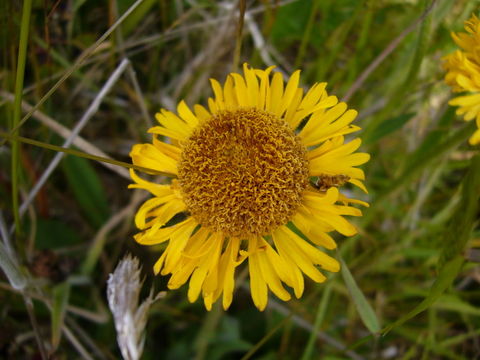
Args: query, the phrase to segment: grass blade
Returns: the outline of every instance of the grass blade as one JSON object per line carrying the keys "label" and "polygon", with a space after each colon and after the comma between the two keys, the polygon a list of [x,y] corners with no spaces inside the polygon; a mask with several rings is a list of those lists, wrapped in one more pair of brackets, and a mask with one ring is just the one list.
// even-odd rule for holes
{"label": "grass blade", "polygon": [[[430,39],[431,13],[429,13],[422,21],[418,35],[416,48],[409,70],[405,79],[401,85],[395,89],[394,93],[389,96],[389,101],[382,110],[368,125],[364,131],[363,138],[366,143],[373,143],[377,138],[378,140],[377,132],[382,131],[382,128],[391,126],[392,119],[388,118],[390,114],[395,113],[395,111],[404,100],[405,96],[411,88],[418,74]],[[423,0],[423,8],[426,13],[434,5],[435,1]]]}
{"label": "grass blade", "polygon": [[384,334],[407,321],[430,307],[448,288],[453,282],[460,271],[464,262],[463,252],[468,240],[469,240],[478,209],[478,202],[480,195],[478,191],[480,187],[480,155],[477,155],[471,159],[470,168],[462,184],[462,198],[456,210],[448,227],[444,233],[444,238],[442,242],[444,246],[439,262],[439,274],[430,291],[426,298],[410,312],[382,330]]}
{"label": "grass blade", "polygon": [[315,342],[317,339],[317,333],[320,328],[325,317],[326,311],[330,300],[332,287],[332,283],[330,278],[330,282],[327,283],[324,289],[321,300],[318,307],[314,325],[314,329],[310,333],[310,335],[306,346],[303,354],[301,360],[306,360],[311,359]]}
{"label": "grass blade", "polygon": [[53,289],[53,303],[51,315],[52,319],[51,321],[52,329],[52,342],[53,352],[57,349],[61,339],[62,330],[64,323],[64,319],[70,293],[70,285],[67,281],[63,283],[58,285]]}
{"label": "grass blade", "polygon": [[2,242],[0,242],[0,266],[10,283],[12,287],[18,290],[23,290],[27,284],[27,280],[25,276],[21,272],[18,265],[12,259],[6,248]]}
{"label": "grass blade", "polygon": [[[30,17],[32,5],[32,0],[25,0],[23,4],[19,46],[17,61],[17,65],[15,85],[15,89],[14,112],[12,124],[12,134],[16,136],[19,132],[23,89],[25,70],[28,39],[30,23]],[[17,235],[21,232],[19,211],[18,190],[19,148],[19,141],[12,141],[12,159],[11,163],[12,179],[12,203]]]}
{"label": "grass blade", "polygon": [[63,170],[66,175],[69,186],[73,193],[79,205],[87,219],[94,227],[99,228],[106,221],[110,211],[105,190],[99,178],[94,169],[88,161],[82,158],[69,156],[64,159],[63,166]]}
{"label": "grass blade", "polygon": [[426,149],[420,148],[408,158],[406,162],[408,165],[397,178],[392,181],[391,182],[390,186],[380,193],[375,201],[378,203],[383,200],[389,195],[397,191],[405,185],[411,183],[412,179],[424,170],[426,166],[427,166],[446,154],[450,152],[460,144],[466,141],[472,134],[475,128],[475,122],[470,122],[465,125],[434,146],[431,146]]}
{"label": "grass blade", "polygon": [[367,300],[365,296],[358,286],[356,282],[344,261],[340,257],[341,267],[341,273],[346,285],[350,295],[355,305],[360,317],[365,325],[371,333],[378,333],[381,328],[377,317],[373,309]]}
{"label": "grass blade", "polygon": [[444,245],[439,262],[439,267],[456,255],[462,254],[470,237],[473,225],[476,219],[478,208],[478,202],[480,195],[480,155],[477,155],[471,159],[470,168],[462,183],[462,193],[460,202],[445,234],[442,242]]}
{"label": "grass blade", "polygon": [[432,287],[427,297],[410,312],[382,330],[384,335],[394,328],[404,323],[430,307],[444,292],[453,282],[460,270],[464,262],[463,256],[457,256],[447,263],[446,263]]}
{"label": "grass blade", "polygon": [[134,169],[143,172],[151,174],[168,176],[171,177],[171,174],[161,172],[156,170],[134,165],[130,163],[94,155],[73,149],[63,147],[19,136],[14,136],[4,132],[0,130],[0,136],[10,140],[12,139],[17,141],[50,150],[64,153],[83,158],[96,161],[108,163],[117,166],[123,167],[129,169]]}
{"label": "grass blade", "polygon": [[[42,105],[60,86],[63,82],[79,68],[80,68],[83,63],[108,37],[144,0],[137,0],[96,42],[82,53],[75,62],[50,89],[33,107],[11,131],[10,135],[15,133],[16,130],[21,126],[32,116],[35,111],[39,109]],[[0,146],[4,144],[4,141],[0,141]],[[26,0],[26,2],[31,2],[31,0]]]}

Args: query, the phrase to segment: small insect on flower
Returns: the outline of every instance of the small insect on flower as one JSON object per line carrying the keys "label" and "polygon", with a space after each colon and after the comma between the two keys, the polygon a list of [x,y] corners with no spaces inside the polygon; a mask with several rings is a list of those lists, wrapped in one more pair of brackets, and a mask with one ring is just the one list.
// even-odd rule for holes
{"label": "small insect on flower", "polygon": [[447,71],[445,78],[446,83],[451,86],[454,92],[467,92],[467,94],[459,96],[451,100],[449,104],[455,106],[459,106],[456,113],[463,116],[465,121],[470,121],[475,118],[476,120],[477,129],[468,141],[473,145],[480,143],[480,54],[479,50],[480,44],[480,20],[476,15],[472,14],[471,18],[465,22],[465,29],[468,33],[452,33],[452,37],[461,50],[456,50],[455,52],[444,57],[443,67]]}
{"label": "small insect on flower", "polygon": [[[344,136],[360,130],[352,123],[358,112],[348,109],[346,104],[327,94],[326,83],[317,83],[305,94],[299,85],[300,71],[294,72],[285,86],[281,73],[272,73],[273,66],[265,70],[253,69],[244,64],[243,75],[230,73],[222,87],[216,80],[211,80],[214,96],[208,100],[208,108],[195,104],[192,111],[183,101],[179,103],[176,114],[163,109],[155,116],[159,124],[148,131],[153,134],[152,144],[137,144],[132,148],[131,156],[135,165],[170,174],[175,178],[167,186],[142,179],[131,169],[131,177],[136,182],[129,187],[148,190],[153,196],[140,207],[134,220],[141,231],[135,237],[136,241],[145,245],[167,244],[154,268],[156,274],[171,275],[167,286],[174,290],[189,281],[188,298],[192,303],[202,294],[207,310],[222,296],[223,307],[227,309],[232,302],[235,270],[244,261],[248,262],[251,296],[258,309],[263,310],[267,304],[269,290],[285,302],[292,297],[285,285],[299,298],[304,290],[304,274],[317,282],[324,282],[326,277],[319,269],[336,273],[340,266],[337,260],[326,254],[321,248],[334,249],[337,245],[329,233],[335,230],[346,236],[355,235],[356,229],[343,216],[360,216],[362,212],[351,203],[369,206],[362,201],[348,198],[339,192],[339,187],[349,183],[365,191],[363,171],[356,167],[370,160],[368,154],[356,152],[362,142],[357,138],[345,143]],[[318,190],[310,184],[313,177],[322,179]],[[172,217],[180,213],[186,214],[183,220],[175,222]],[[163,141],[161,137],[169,137],[169,142]]]}
{"label": "small insect on flower", "polygon": [[321,174],[320,176],[319,174],[317,181],[314,183],[312,183],[314,187],[323,192],[327,191],[329,188],[334,187],[340,187],[346,184],[350,178],[349,176],[343,174],[335,175],[331,175]]}

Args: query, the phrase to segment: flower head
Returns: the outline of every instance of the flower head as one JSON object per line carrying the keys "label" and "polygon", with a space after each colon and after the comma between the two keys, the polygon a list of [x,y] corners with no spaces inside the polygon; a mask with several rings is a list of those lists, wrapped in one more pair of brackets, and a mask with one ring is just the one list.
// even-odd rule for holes
{"label": "flower head", "polygon": [[[284,285],[292,288],[297,299],[304,291],[303,273],[318,283],[327,279],[318,268],[333,272],[339,271],[339,263],[316,246],[334,250],[336,243],[328,233],[336,230],[347,237],[355,234],[357,229],[342,217],[346,215],[360,216],[361,212],[349,204],[364,202],[347,198],[337,189],[348,182],[366,191],[362,182],[365,173],[356,167],[368,161],[369,154],[355,152],[361,144],[360,138],[345,143],[344,135],[360,130],[352,122],[358,113],[325,92],[326,83],[315,84],[306,94],[299,86],[299,71],[294,72],[285,86],[280,72],[272,74],[273,66],[265,70],[253,69],[244,64],[244,75],[230,73],[223,86],[215,80],[210,80],[215,97],[208,99],[208,109],[196,104],[192,111],[183,101],[179,103],[176,114],[163,109],[156,116],[159,124],[148,131],[153,134],[153,144],[137,144],[130,153],[134,164],[176,176],[169,185],[162,185],[142,179],[132,170],[131,175],[135,183],[129,187],[146,189],[154,195],[143,204],[136,214],[135,221],[141,232],[135,236],[136,241],[145,245],[168,244],[154,267],[154,273],[171,274],[168,287],[174,290],[189,281],[188,299],[193,303],[201,293],[207,310],[222,296],[224,309],[228,308],[232,301],[235,269],[244,261],[248,261],[251,293],[255,305],[261,310],[266,307],[269,289],[280,299],[287,301],[291,296]],[[183,220],[175,223],[172,218],[179,213],[185,214]],[[170,143],[160,140],[160,136],[171,138]]]}
{"label": "flower head", "polygon": [[477,16],[473,15],[470,19],[465,22],[465,29],[468,33],[452,33],[452,37],[461,50],[457,50],[453,53],[448,55],[444,58],[444,67],[447,72],[445,79],[446,83],[451,86],[454,92],[468,92],[469,94],[456,97],[449,102],[450,105],[459,106],[457,110],[457,115],[462,115],[467,122],[475,118],[478,128],[468,141],[473,145],[480,143],[480,21]]}

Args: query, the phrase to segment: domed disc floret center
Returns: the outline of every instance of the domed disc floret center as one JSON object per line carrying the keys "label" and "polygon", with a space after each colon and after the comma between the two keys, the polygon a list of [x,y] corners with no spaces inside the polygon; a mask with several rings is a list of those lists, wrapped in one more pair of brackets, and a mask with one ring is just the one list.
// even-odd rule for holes
{"label": "domed disc floret center", "polygon": [[284,120],[261,110],[248,108],[217,113],[198,127],[183,147],[178,169],[178,180],[183,197],[189,212],[201,225],[209,227],[214,231],[221,231],[227,236],[246,238],[268,234],[277,227],[287,223],[301,203],[303,189],[307,187],[309,178],[308,163],[305,156],[306,150],[294,132]]}

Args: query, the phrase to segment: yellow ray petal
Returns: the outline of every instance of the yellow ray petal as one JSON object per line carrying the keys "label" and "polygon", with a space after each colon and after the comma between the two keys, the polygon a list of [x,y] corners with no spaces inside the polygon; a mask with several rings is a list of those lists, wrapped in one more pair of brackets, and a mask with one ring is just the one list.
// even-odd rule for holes
{"label": "yellow ray petal", "polygon": [[188,296],[189,301],[192,302],[196,301],[201,291],[208,273],[211,270],[215,270],[212,268],[218,264],[218,259],[213,258],[215,254],[218,253],[218,249],[223,243],[223,235],[218,233],[213,233],[209,240],[210,244],[209,255],[202,258],[199,267],[195,269],[192,275],[189,283]]}
{"label": "yellow ray petal", "polygon": [[259,93],[259,86],[257,78],[253,69],[250,69],[248,65],[244,62],[243,68],[246,85],[248,98],[248,103],[254,107],[258,107],[259,99],[260,98]]}
{"label": "yellow ray petal", "polygon": [[137,144],[133,146],[130,156],[134,164],[143,167],[150,169],[177,175],[177,163],[175,160],[161,152],[160,150],[151,144]]}
{"label": "yellow ray petal", "polygon": [[271,66],[264,71],[256,70],[255,73],[260,79],[260,84],[258,101],[257,105],[259,109],[264,110],[269,108],[270,88],[269,74],[275,66]]}
{"label": "yellow ray petal", "polygon": [[188,243],[185,248],[184,252],[182,254],[183,257],[190,259],[194,259],[204,257],[207,253],[209,249],[210,245],[209,236],[211,235],[209,230],[207,228],[201,227],[195,234],[191,236]]}
{"label": "yellow ray petal", "polygon": [[[368,193],[368,191],[363,182],[357,179],[353,179],[353,178],[348,181],[348,182],[353,184],[354,185],[358,187],[366,193]],[[364,203],[357,202],[365,206],[368,206],[368,204],[363,202]],[[358,178],[360,178],[359,176]]]}
{"label": "yellow ray petal", "polygon": [[248,249],[250,254],[248,263],[249,267],[250,283],[251,294],[253,301],[255,305],[260,311],[264,310],[267,304],[268,300],[268,291],[266,283],[264,279],[260,268],[259,261],[257,256],[252,256],[252,253],[256,252],[257,242],[256,238],[249,240],[249,247]]}
{"label": "yellow ray petal", "polygon": [[240,106],[247,107],[252,106],[254,105],[250,103],[250,101],[246,84],[244,79],[241,75],[236,73],[232,73],[231,76],[233,78],[235,86],[234,85],[234,90],[239,107]]}
{"label": "yellow ray petal", "polygon": [[195,104],[194,107],[194,112],[196,116],[199,120],[201,122],[203,122],[211,118],[211,115],[205,107],[201,105]]}
{"label": "yellow ray petal", "polygon": [[298,88],[295,93],[291,101],[289,106],[286,110],[285,117],[285,121],[290,124],[291,128],[295,130],[299,123],[299,122],[295,123],[292,121],[294,117],[294,115],[298,112],[298,108],[302,99],[303,95],[303,89],[299,88]]}
{"label": "yellow ray petal", "polygon": [[152,218],[146,225],[149,227],[153,225],[159,226],[163,226],[165,224],[177,214],[186,210],[185,204],[182,199],[174,198],[170,198],[168,202],[163,205],[150,210],[145,216],[145,219]]}
{"label": "yellow ray petal", "polygon": [[253,253],[249,258],[250,262],[253,256],[256,260],[262,273],[263,278],[270,289],[278,298],[284,301],[288,301],[291,297],[289,293],[285,289],[282,285],[279,276],[274,267],[270,262],[265,250],[260,250]]}
{"label": "yellow ray petal", "polygon": [[292,105],[291,103],[297,93],[297,89],[299,88],[300,70],[296,70],[291,76],[286,86],[285,91],[281,100],[281,104],[279,113],[276,113],[276,115],[281,116],[286,110],[288,108]]}
{"label": "yellow ray petal", "polygon": [[[276,248],[277,248],[279,256],[285,266],[286,271],[290,271],[290,278],[292,279],[295,296],[299,299],[302,295],[304,290],[304,279],[302,273],[299,268],[297,263],[295,262],[282,245],[281,237],[283,236],[278,230],[274,232],[273,231],[272,236]],[[277,273],[281,274],[280,273],[277,268]],[[272,264],[276,264],[272,260]]]}
{"label": "yellow ray petal", "polygon": [[304,273],[316,282],[321,282],[325,281],[326,277],[313,265],[311,261],[294,243],[290,237],[290,233],[287,231],[285,225],[277,229],[274,233],[274,240],[275,244],[281,255],[290,260],[290,262],[295,263],[302,271]]}
{"label": "yellow ray petal", "polygon": [[281,106],[283,95],[283,86],[284,86],[282,74],[276,71],[273,76],[270,89],[271,93],[271,97],[267,97],[267,103],[266,110],[280,117]]}
{"label": "yellow ray petal", "polygon": [[[238,266],[236,259],[239,249],[240,243],[239,239],[235,238],[231,238],[223,256],[221,264],[221,268],[219,267],[220,274],[224,275],[222,279],[223,287],[223,296],[222,303],[224,310],[227,310],[231,304],[233,298],[234,284],[234,274],[236,266]],[[219,291],[217,296],[221,295]]]}
{"label": "yellow ray petal", "polygon": [[191,223],[197,223],[191,218],[190,218],[182,222],[173,226],[166,227],[160,228],[156,228],[159,226],[151,227],[153,228],[142,233],[136,234],[134,237],[136,241],[140,244],[145,245],[156,245],[169,240],[173,233],[179,229],[191,225]]}
{"label": "yellow ray petal", "polygon": [[165,251],[168,252],[165,261],[164,267],[161,273],[164,275],[171,273],[174,268],[177,267],[178,262],[181,258],[182,253],[192,233],[197,225],[194,221],[187,224],[176,229],[172,234],[168,245]]}
{"label": "yellow ray petal", "polygon": [[340,268],[339,262],[335,259],[329,256],[307,242],[301,238],[296,234],[288,228],[284,227],[285,232],[296,247],[298,251],[299,250],[308,258],[309,258],[312,264],[319,265],[324,269],[331,272],[338,272]]}
{"label": "yellow ray petal", "polygon": [[164,252],[157,261],[154,265],[153,270],[155,275],[159,274],[160,271],[162,267],[167,253],[165,252]]}
{"label": "yellow ray petal", "polygon": [[132,168],[129,171],[132,179],[137,184],[129,184],[127,188],[137,188],[144,189],[148,191],[154,195],[158,197],[162,197],[168,195],[173,194],[173,189],[172,191],[171,185],[167,185],[157,184],[143,179],[138,176]]}
{"label": "yellow ray petal", "polygon": [[310,146],[318,144],[332,137],[347,133],[348,133],[360,128],[356,127],[352,129],[349,125],[356,117],[358,113],[357,111],[351,109],[342,114],[338,114],[346,106],[339,106],[340,104],[323,114],[317,117],[313,116],[308,122],[314,124],[318,124],[315,129],[307,130],[299,136],[302,136],[306,145]]}
{"label": "yellow ray petal", "polygon": [[210,260],[209,262],[208,273],[205,279],[202,289],[205,294],[213,293],[217,289],[218,283],[218,265],[220,257],[221,250],[223,246],[224,240],[223,235],[219,234],[215,241],[215,246],[213,251],[208,256]]}
{"label": "yellow ray petal", "polygon": [[189,125],[173,113],[164,109],[162,109],[160,113],[156,113],[155,116],[156,120],[161,124],[160,128],[165,128],[163,130],[158,127],[154,127],[148,130],[151,133],[157,133],[163,135],[161,132],[167,130],[174,136],[170,137],[180,140],[183,140],[189,137],[191,133],[192,129]]}
{"label": "yellow ray petal", "polygon": [[158,140],[158,139],[154,134],[153,141],[153,145],[158,149],[164,154],[168,156],[177,162],[180,160],[181,150],[180,148],[174,145],[166,143],[162,141]]}
{"label": "yellow ray petal", "polygon": [[186,104],[185,101],[181,100],[177,107],[177,111],[179,115],[192,129],[196,127],[196,125],[197,127],[199,122],[197,118],[194,114]]}
{"label": "yellow ray petal", "polygon": [[230,74],[227,78],[225,82],[223,92],[224,90],[224,96],[225,108],[228,110],[232,110],[236,109],[239,105],[234,87],[234,82],[233,78]]}
{"label": "yellow ray petal", "polygon": [[224,103],[225,101],[223,95],[223,90],[220,84],[217,80],[211,78],[210,81],[214,93],[215,99],[215,101],[220,109],[224,109]]}
{"label": "yellow ray petal", "polygon": [[330,250],[335,249],[337,246],[333,238],[320,228],[314,218],[310,217],[307,217],[298,212],[292,220],[296,227],[312,242],[317,245],[321,246]]}

